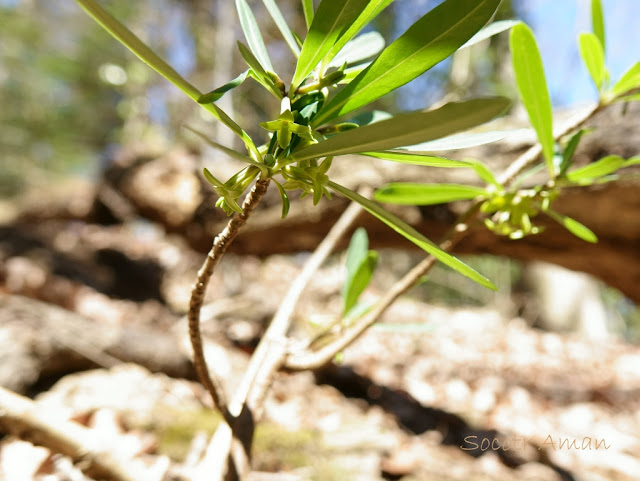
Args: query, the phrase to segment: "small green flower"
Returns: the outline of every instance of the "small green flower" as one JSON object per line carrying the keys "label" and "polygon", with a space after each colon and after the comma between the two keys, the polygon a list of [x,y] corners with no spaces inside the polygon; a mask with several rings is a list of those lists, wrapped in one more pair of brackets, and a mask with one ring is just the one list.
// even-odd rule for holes
{"label": "small green flower", "polygon": [[269,121],[260,123],[260,126],[265,129],[276,133],[279,146],[284,149],[288,146],[291,140],[292,134],[295,134],[308,141],[315,142],[311,128],[308,126],[296,124],[292,113],[290,110],[286,110],[281,113],[277,120]]}

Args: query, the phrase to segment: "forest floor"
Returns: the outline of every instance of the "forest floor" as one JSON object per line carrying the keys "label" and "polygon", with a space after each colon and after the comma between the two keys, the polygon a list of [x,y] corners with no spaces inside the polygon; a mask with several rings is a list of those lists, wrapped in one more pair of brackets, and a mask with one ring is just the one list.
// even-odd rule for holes
{"label": "forest floor", "polygon": [[[440,305],[426,302],[419,288],[399,299],[375,326],[330,365],[316,372],[279,374],[266,401],[263,420],[256,431],[253,465],[256,480],[452,480],[630,481],[640,479],[640,347],[615,338],[591,342],[570,333],[562,334],[533,329],[502,296],[482,307]],[[96,446],[116,446],[119,453],[138,462],[149,479],[190,479],[219,421],[203,388],[194,379],[184,315],[191,285],[203,257],[177,235],[169,235],[149,222],[97,224],[77,216],[30,219],[1,213],[0,218],[12,219],[0,226],[0,386],[32,398],[50,419],[69,420],[88,428]],[[309,254],[263,256],[226,256],[209,286],[202,322],[208,361],[232,391],[246,368],[253,348]],[[90,480],[67,457],[8,435],[0,440],[0,479],[10,481]],[[316,333],[339,315],[344,274],[343,254],[333,256],[318,272],[297,306],[293,330],[296,337]],[[411,263],[414,256],[400,251],[384,251],[374,282],[364,294],[364,301],[376,300]],[[7,413],[0,408],[0,434]]]}

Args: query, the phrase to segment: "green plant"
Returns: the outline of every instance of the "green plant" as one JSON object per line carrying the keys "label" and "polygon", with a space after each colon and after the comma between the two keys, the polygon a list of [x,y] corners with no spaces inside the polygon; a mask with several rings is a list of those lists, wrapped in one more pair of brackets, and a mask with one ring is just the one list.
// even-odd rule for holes
{"label": "green plant", "polygon": [[[312,369],[326,363],[363,333],[397,297],[417,283],[437,260],[490,289],[492,282],[449,253],[476,220],[481,219],[488,229],[514,239],[542,231],[532,220],[543,212],[581,238],[593,243],[597,238],[588,228],[550,208],[562,189],[614,180],[619,169],[639,162],[638,157],[626,160],[611,155],[585,167],[571,170],[574,150],[585,131],[580,128],[593,114],[614,102],[633,100],[640,85],[640,64],[636,64],[610,89],[604,61],[604,31],[600,1],[592,1],[594,32],[580,37],[580,51],[600,93],[600,103],[577,122],[558,133],[553,133],[553,118],[542,65],[533,35],[527,26],[513,21],[488,24],[501,0],[447,0],[426,14],[388,47],[376,32],[356,35],[390,4],[392,0],[322,0],[315,12],[311,0],[301,0],[308,31],[303,39],[290,30],[274,0],[262,0],[295,58],[295,70],[290,83],[275,72],[252,10],[246,0],[235,0],[247,44],[237,43],[247,67],[239,76],[224,85],[204,94],[181,76],[93,0],[75,0],[101,25],[143,60],[240,137],[246,150],[238,153],[191,129],[207,143],[248,165],[224,181],[205,168],[204,175],[219,197],[217,205],[232,217],[226,227],[216,238],[192,290],[188,317],[197,373],[225,419],[215,436],[229,441],[214,454],[231,462],[228,476],[242,478],[247,470],[254,425],[274,372],[284,366],[293,370]],[[316,350],[314,339],[300,342],[287,337],[292,311],[302,289],[357,215],[359,207],[350,207],[320,246],[296,281],[259,345],[241,385],[231,399],[215,373],[210,374],[204,359],[199,327],[199,314],[208,281],[222,255],[250,216],[272,181],[281,196],[283,218],[290,212],[289,192],[299,190],[317,204],[323,196],[343,195],[430,254],[370,308],[357,311],[356,302],[372,275],[377,255],[369,251],[365,234],[357,232],[349,249],[343,311],[347,323]],[[355,116],[356,111],[406,84],[458,50],[509,28],[514,69],[520,95],[540,143],[517,160],[502,176],[496,176],[480,161],[473,159],[456,160],[429,155],[430,141],[445,138],[454,145],[496,139],[495,132],[479,136],[449,136],[486,122],[505,112],[511,102],[502,98],[482,98],[449,103],[433,110],[387,115]],[[349,153],[430,167],[474,169],[486,187],[451,184],[390,184],[375,193],[376,201],[423,205],[461,200],[474,200],[439,246],[362,193],[355,192],[331,180],[330,166]],[[280,102],[280,110],[259,124],[265,132],[261,140],[254,139],[215,103],[223,96],[249,79],[256,81]],[[550,179],[545,184],[519,188],[532,172],[546,167]]]}

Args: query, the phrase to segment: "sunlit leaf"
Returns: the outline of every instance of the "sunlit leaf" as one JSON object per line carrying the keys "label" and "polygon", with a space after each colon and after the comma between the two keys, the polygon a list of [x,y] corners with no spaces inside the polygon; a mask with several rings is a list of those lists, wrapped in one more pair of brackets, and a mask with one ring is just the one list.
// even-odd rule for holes
{"label": "sunlit leaf", "polygon": [[287,44],[296,57],[300,55],[300,50],[294,36],[276,3],[274,0],[262,0],[270,15],[281,33]]}
{"label": "sunlit leaf", "polygon": [[230,157],[237,160],[256,166],[262,171],[266,173],[266,166],[263,164],[257,162],[253,159],[223,145],[216,142],[210,138],[202,132],[194,128],[189,126],[184,127],[200,138],[212,147],[226,154]]}
{"label": "sunlit leaf", "polygon": [[431,152],[464,149],[499,141],[511,135],[527,129],[521,129],[519,130],[508,130],[480,132],[465,132],[407,147],[406,150],[412,151]]}
{"label": "sunlit leaf", "polygon": [[606,74],[604,59],[604,52],[598,38],[593,33],[582,33],[579,37],[579,50],[582,58],[597,89],[601,91]]}
{"label": "sunlit leaf", "polygon": [[377,110],[372,111],[363,112],[350,119],[349,121],[357,124],[362,127],[363,126],[375,123],[384,120],[394,117],[390,113],[383,111]]}
{"label": "sunlit leaf", "polygon": [[282,99],[282,94],[276,87],[269,76],[263,68],[258,60],[249,49],[245,45],[238,41],[238,47],[243,58],[249,67],[251,68],[250,75],[272,93],[279,99]]}
{"label": "sunlit leaf", "polygon": [[351,65],[359,63],[378,54],[384,48],[385,44],[384,38],[377,32],[368,32],[348,42],[342,51],[329,63],[329,67],[340,67],[345,63]]}
{"label": "sunlit leaf", "polygon": [[636,165],[640,165],[640,156],[635,156],[631,158],[630,158],[624,162],[623,167],[626,167]]}
{"label": "sunlit leaf", "polygon": [[559,167],[559,171],[558,175],[563,176],[571,164],[572,158],[581,138],[587,131],[587,129],[579,129],[576,133],[572,135],[565,148],[562,157],[562,161]]}
{"label": "sunlit leaf", "polygon": [[453,53],[486,23],[496,10],[500,0],[447,0],[429,12],[415,23],[399,38],[390,45],[362,72],[327,104],[314,120],[314,125],[317,126],[363,106],[383,96],[417,77]]}
{"label": "sunlit leaf", "polygon": [[522,22],[518,20],[501,20],[499,21],[493,22],[479,31],[470,39],[465,44],[460,47],[460,49],[467,48],[495,35],[505,31]]}
{"label": "sunlit leaf", "polygon": [[563,215],[551,210],[547,210],[546,213],[556,221],[565,227],[570,232],[577,237],[587,242],[594,243],[598,242],[597,236],[588,228],[579,222],[567,216]]}
{"label": "sunlit leaf", "polygon": [[553,164],[552,164],[554,145],[552,112],[550,99],[544,74],[544,69],[534,36],[530,28],[524,24],[518,24],[512,28],[510,35],[510,47],[512,55],[512,60],[516,81],[522,102],[528,113],[530,121],[537,134],[549,171],[553,176]]}
{"label": "sunlit leaf", "polygon": [[622,157],[615,155],[609,155],[597,161],[567,173],[567,179],[573,182],[579,182],[588,179],[595,179],[612,173],[619,169],[624,165],[625,161]]}
{"label": "sunlit leaf", "polygon": [[503,113],[510,104],[508,100],[503,98],[486,98],[449,103],[435,110],[403,114],[346,132],[305,148],[293,155],[292,159],[297,161],[331,155],[342,155],[352,153],[386,150],[418,143],[442,137],[481,124]]}
{"label": "sunlit leaf", "polygon": [[500,189],[502,186],[498,181],[492,171],[482,162],[478,160],[474,159],[468,159],[468,158],[464,160],[472,165],[472,167],[476,172],[481,179],[488,184],[494,185],[496,187]]}
{"label": "sunlit leaf", "polygon": [[367,0],[323,0],[319,6],[303,45],[296,67],[291,87],[294,92],[298,87],[332,48],[346,27],[354,21],[366,6]]}
{"label": "sunlit leaf", "polygon": [[208,93],[203,95],[198,99],[198,103],[203,104],[215,102],[221,98],[226,92],[235,88],[243,83],[249,73],[248,69],[237,77],[223,86],[219,87],[212,91]]}
{"label": "sunlit leaf", "polygon": [[308,30],[313,22],[314,14],[313,0],[302,0],[303,13],[307,27]]}
{"label": "sunlit leaf", "polygon": [[606,51],[606,41],[604,21],[603,10],[601,0],[591,0],[591,8],[592,26],[593,32],[598,39],[601,45],[603,52]]}
{"label": "sunlit leaf", "polygon": [[461,161],[434,156],[415,154],[410,154],[394,151],[395,152],[386,151],[381,152],[366,152],[361,154],[368,156],[401,163],[434,167],[453,168],[466,167],[468,168],[472,166],[469,162]]}
{"label": "sunlit leaf", "polygon": [[343,315],[349,312],[355,305],[360,295],[368,285],[371,279],[376,266],[378,257],[377,253],[368,250],[368,238],[365,228],[358,228],[354,233],[352,237],[347,251],[346,270],[346,277],[342,292],[343,304]]}
{"label": "sunlit leaf", "polygon": [[390,183],[377,190],[374,197],[379,202],[407,205],[432,205],[446,203],[456,201],[473,199],[479,196],[487,194],[486,190],[479,187],[457,184],[431,184],[409,183]]}
{"label": "sunlit leaf", "polygon": [[323,61],[326,62],[331,61],[341,52],[348,49],[347,44],[368,24],[391,3],[394,1],[392,0],[370,0],[368,4],[356,19],[348,27],[346,31],[340,36]]}
{"label": "sunlit leaf", "polygon": [[[104,9],[94,0],[76,0],[79,5],[99,24],[108,32],[144,62],[196,102],[202,96],[201,92],[181,76],[126,27]],[[260,156],[252,140],[246,132],[221,109],[216,104],[200,104],[243,140],[248,150],[252,151],[256,157]]]}
{"label": "sunlit leaf", "polygon": [[256,20],[246,0],[236,0],[236,6],[244,35],[252,52],[264,69],[270,71],[274,70]]}
{"label": "sunlit leaf", "polygon": [[640,88],[640,62],[638,62],[629,69],[623,75],[613,87],[610,93],[615,97],[619,96],[627,92],[636,88]]}
{"label": "sunlit leaf", "polygon": [[333,190],[353,201],[357,202],[368,212],[377,218],[397,232],[433,256],[438,260],[478,283],[490,289],[497,290],[496,286],[485,277],[455,257],[449,254],[417,231],[412,227],[374,202],[330,180],[327,185]]}
{"label": "sunlit leaf", "polygon": [[282,211],[281,218],[284,219],[288,215],[290,208],[290,201],[287,194],[285,190],[280,183],[273,179],[276,186],[280,194],[282,201]]}

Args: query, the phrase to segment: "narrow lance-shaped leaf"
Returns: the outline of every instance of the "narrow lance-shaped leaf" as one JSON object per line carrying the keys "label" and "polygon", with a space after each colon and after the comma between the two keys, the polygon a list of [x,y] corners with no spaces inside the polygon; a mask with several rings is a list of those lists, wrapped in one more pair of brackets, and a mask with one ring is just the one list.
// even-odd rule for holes
{"label": "narrow lance-shaped leaf", "polygon": [[345,62],[349,65],[356,64],[376,55],[384,48],[385,44],[384,38],[377,32],[368,32],[350,41],[340,53],[329,63],[329,67],[341,67]]}
{"label": "narrow lance-shaped leaf", "polygon": [[[411,151],[429,152],[440,151],[464,149],[499,141],[511,135],[520,132],[517,130],[503,130],[501,131],[471,132],[465,132],[407,147],[406,150]],[[525,131],[528,129],[521,129],[520,131]]]}
{"label": "narrow lance-shaped leaf", "polygon": [[367,0],[323,0],[319,6],[303,45],[293,78],[291,90],[295,91],[304,80],[326,55],[333,46],[346,27],[358,17],[367,4]]}
{"label": "narrow lance-shaped leaf", "polygon": [[282,202],[282,211],[281,218],[284,219],[288,215],[290,208],[290,201],[284,187],[274,179],[273,180],[280,194]]}
{"label": "narrow lance-shaped leaf", "polygon": [[631,90],[636,88],[640,88],[640,62],[638,62],[629,69],[623,75],[613,87],[610,93],[615,97],[619,96]]}
{"label": "narrow lance-shaped leaf", "polygon": [[594,243],[598,242],[597,236],[588,228],[579,222],[567,216],[558,213],[549,209],[545,212],[557,222],[564,226],[567,230],[577,237],[587,242]]}
{"label": "narrow lance-shaped leaf", "polygon": [[494,284],[485,277],[455,257],[449,254],[417,231],[412,227],[374,202],[330,180],[327,185],[333,190],[353,201],[357,202],[368,212],[377,218],[397,232],[445,264],[469,278],[482,285],[493,290],[497,290]]}
{"label": "narrow lance-shaped leaf", "polygon": [[478,160],[474,159],[465,159],[465,161],[471,163],[472,167],[476,172],[481,179],[488,184],[492,185],[501,190],[503,187],[498,181],[492,171],[482,162]]}
{"label": "narrow lance-shaped leaf", "polygon": [[363,106],[383,96],[414,79],[453,53],[486,23],[496,10],[500,0],[448,0],[429,12],[408,29],[404,34],[390,45],[362,72],[327,104],[314,120],[314,125],[317,126]]}
{"label": "narrow lance-shaped leaf", "polygon": [[[116,39],[124,45],[140,59],[173,84],[193,100],[197,102],[203,94],[185,79],[181,76],[134,34],[104,9],[95,0],[75,0],[79,5],[99,24]],[[202,106],[242,139],[249,150],[258,158],[260,156],[255,145],[247,133],[223,111],[217,106],[213,104],[202,104]]]}
{"label": "narrow lance-shaped leaf", "polygon": [[274,0],[262,0],[270,15],[271,16],[293,54],[298,58],[300,51],[294,36],[276,3]]}
{"label": "narrow lance-shaped leaf", "polygon": [[460,49],[467,48],[493,36],[503,32],[522,22],[518,20],[502,20],[500,21],[493,22],[479,31],[468,41],[460,47]]}
{"label": "narrow lance-shaped leaf", "polygon": [[314,14],[313,0],[302,0],[303,12],[306,24],[308,30],[313,22]]}
{"label": "narrow lance-shaped leaf", "polygon": [[343,51],[349,42],[368,24],[389,5],[394,1],[392,0],[370,0],[368,4],[358,17],[339,38],[327,55],[323,62],[327,62],[336,63],[332,61],[339,53]]}
{"label": "narrow lance-shaped leaf", "polygon": [[453,168],[468,167],[466,168],[472,167],[472,164],[468,162],[434,156],[415,154],[411,154],[400,152],[394,152],[384,151],[382,152],[364,152],[362,155],[388,160],[396,162],[416,165],[420,165],[432,167]]}
{"label": "narrow lance-shaped leaf", "polygon": [[263,68],[257,58],[253,54],[245,45],[238,41],[237,45],[243,58],[251,70],[250,75],[280,100],[282,98],[282,94],[274,84],[269,76]]}
{"label": "narrow lance-shaped leaf", "polygon": [[390,183],[377,190],[374,197],[376,201],[387,203],[406,205],[433,205],[462,200],[468,200],[487,194],[486,190],[479,187],[457,184],[431,184],[409,183]]}
{"label": "narrow lance-shaped leaf", "polygon": [[606,41],[604,21],[603,10],[601,0],[591,0],[591,8],[592,26],[593,32],[598,39],[601,45],[603,52],[607,51],[606,50]]}
{"label": "narrow lance-shaped leaf", "polygon": [[377,262],[377,253],[368,250],[368,237],[365,229],[360,227],[354,233],[352,237],[347,251],[346,268],[346,278],[342,289],[343,307],[343,315],[351,310],[356,303],[358,298],[370,281]]}
{"label": "narrow lance-shaped leaf", "polygon": [[571,165],[573,156],[582,136],[587,132],[587,129],[581,129],[574,134],[573,134],[566,146],[563,153],[559,171],[558,175],[563,176]]}
{"label": "narrow lance-shaped leaf", "polygon": [[274,70],[256,20],[246,0],[236,0],[236,4],[241,26],[249,47],[264,69],[270,71]]}
{"label": "narrow lance-shaped leaf", "polygon": [[625,161],[622,157],[615,155],[609,155],[597,161],[567,173],[567,179],[573,182],[579,182],[588,179],[595,179],[612,173],[616,171],[624,165]]}
{"label": "narrow lance-shaped leaf", "polygon": [[510,36],[510,47],[512,55],[512,61],[517,85],[522,102],[528,113],[530,121],[536,132],[550,173],[553,177],[553,156],[554,144],[551,103],[544,74],[544,70],[541,57],[533,34],[530,28],[524,24],[519,24],[512,28]]}
{"label": "narrow lance-shaped leaf", "polygon": [[265,165],[257,162],[253,159],[223,145],[216,142],[211,139],[204,133],[194,128],[189,126],[184,127],[203,140],[212,147],[220,151],[226,153],[230,157],[255,166],[259,168],[263,174],[267,175],[267,169]]}
{"label": "narrow lance-shaped leaf", "polygon": [[369,284],[373,276],[373,274],[377,265],[378,255],[376,251],[368,251],[365,259],[360,264],[355,272],[349,285],[349,287],[344,298],[343,316],[348,316],[356,305],[359,297]]}
{"label": "narrow lance-shaped leaf", "polygon": [[208,93],[203,95],[198,99],[198,103],[203,104],[215,102],[221,98],[226,92],[235,88],[243,83],[249,73],[248,69],[237,77],[223,86],[219,87],[212,91]]}
{"label": "narrow lance-shaped leaf", "polygon": [[467,129],[487,121],[504,112],[511,103],[505,98],[486,98],[449,103],[436,110],[403,114],[365,126],[339,134],[324,141],[307,147],[293,155],[292,159],[298,161],[330,155],[342,155],[352,153],[386,150],[410,145],[446,136],[461,130]]}
{"label": "narrow lance-shaped leaf", "polygon": [[606,72],[604,61],[604,52],[598,39],[593,33],[582,33],[579,37],[579,48],[580,54],[596,87],[599,91],[602,89],[604,78],[605,80]]}

